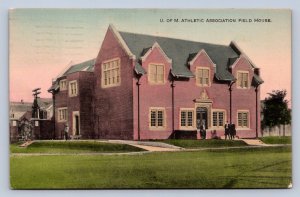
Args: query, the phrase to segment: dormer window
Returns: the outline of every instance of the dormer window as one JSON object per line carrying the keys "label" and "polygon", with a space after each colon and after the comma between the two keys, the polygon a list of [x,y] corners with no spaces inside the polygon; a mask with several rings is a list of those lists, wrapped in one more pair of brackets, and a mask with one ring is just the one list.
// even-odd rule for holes
{"label": "dormer window", "polygon": [[148,75],[148,79],[151,84],[164,84],[165,80],[164,78],[165,74],[165,68],[163,64],[149,64]]}
{"label": "dormer window", "polygon": [[65,78],[64,80],[60,80],[59,86],[61,91],[67,90],[67,81]]}
{"label": "dormer window", "polygon": [[249,72],[245,71],[237,71],[237,87],[240,88],[249,88]]}
{"label": "dormer window", "polygon": [[199,86],[210,86],[210,77],[209,79],[210,73],[210,69],[208,68],[201,67],[197,67],[196,70],[196,84]]}

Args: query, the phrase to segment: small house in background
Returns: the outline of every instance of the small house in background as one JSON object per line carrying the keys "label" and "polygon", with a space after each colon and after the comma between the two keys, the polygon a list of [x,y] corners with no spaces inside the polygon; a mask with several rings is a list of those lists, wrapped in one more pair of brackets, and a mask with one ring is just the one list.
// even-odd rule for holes
{"label": "small house in background", "polygon": [[210,134],[214,132],[214,137],[222,137],[224,133],[224,125],[226,121],[236,124],[237,134],[240,138],[248,138],[257,137],[260,133],[260,85],[264,82],[260,77],[260,70],[248,57],[235,42],[225,45],[214,44],[164,37],[117,31],[112,24],[108,28],[98,55],[95,59],[78,64],[72,65],[58,77],[54,81],[49,91],[53,94],[54,105],[55,139],[63,139],[63,128],[67,123],[70,128],[70,136],[88,139],[98,138],[107,139],[127,139],[136,140],[176,138],[181,136],[188,138],[198,138],[196,131],[201,124],[207,131],[207,137],[212,138]]}
{"label": "small house in background", "polygon": [[48,133],[51,133],[53,129],[52,123],[53,109],[52,98],[37,98],[37,102],[40,107],[39,114],[39,118],[33,118],[33,103],[29,102],[10,102],[10,120],[9,124],[10,128],[10,141],[13,142],[20,140],[39,139],[49,139],[51,135]]}

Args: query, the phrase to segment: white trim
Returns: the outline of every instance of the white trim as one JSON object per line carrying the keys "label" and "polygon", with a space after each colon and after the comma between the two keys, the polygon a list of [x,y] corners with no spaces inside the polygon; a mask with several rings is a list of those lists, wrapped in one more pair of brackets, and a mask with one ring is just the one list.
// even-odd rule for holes
{"label": "white trim", "polygon": [[[211,85],[211,69],[208,67],[197,66],[195,69],[195,78],[196,86],[203,87],[210,87]],[[208,84],[206,85],[200,83],[200,81],[198,81],[198,76],[197,74],[199,69],[205,70],[203,69],[208,70]]]}
{"label": "white trim", "polygon": [[[165,74],[165,69],[166,71],[165,66],[166,65],[159,63],[149,63],[147,67],[148,68],[147,73],[148,77],[148,81],[150,85],[162,85],[166,83]],[[163,82],[159,82],[151,80],[151,74],[150,69],[151,71],[150,66],[156,66],[158,65],[163,66]]]}
{"label": "white trim", "polygon": [[16,120],[12,120],[12,126],[15,127],[17,126],[17,121]]}
{"label": "white trim", "polygon": [[[101,63],[101,87],[103,88],[107,88],[119,86],[121,85],[121,61],[119,57],[115,57],[117,58],[111,58],[113,59],[106,60]],[[105,84],[104,70],[103,68],[104,64],[111,62],[114,62],[112,61],[116,61],[118,62],[119,70],[119,81],[115,83],[107,84]]]}
{"label": "white trim", "polygon": [[[60,91],[66,91],[68,88],[67,79],[63,79],[59,81],[59,85]],[[63,88],[63,84],[64,82],[64,86]]]}
{"label": "white trim", "polygon": [[256,68],[258,68],[250,59],[244,52],[237,44],[235,41],[231,41],[232,46],[233,45],[240,51],[241,55],[239,56],[244,56],[248,61],[253,69]]}
{"label": "white trim", "polygon": [[172,59],[169,58],[157,42],[155,42],[152,46],[146,53],[147,54],[145,54],[141,57],[140,58],[142,61],[143,63],[155,48],[159,48],[158,49],[162,55],[163,55],[167,62],[171,64],[172,63]]}
{"label": "white trim", "polygon": [[204,49],[201,49],[194,58],[190,61],[188,63],[190,66],[193,65],[197,58],[198,58],[203,52],[205,56],[206,55],[209,60],[209,62],[214,66],[212,67],[216,67],[216,65],[211,59]]}
{"label": "white trim", "polygon": [[80,132],[80,112],[78,111],[73,111],[72,114],[72,132],[73,136],[76,136],[76,126],[75,121],[76,119],[75,118],[77,114],[78,118],[78,122],[79,120],[78,125],[79,123],[78,128],[79,128],[78,135],[82,134]]}
{"label": "white trim", "polygon": [[[250,82],[250,75],[249,71],[239,70],[237,70],[236,73],[236,80],[237,78],[236,84],[236,88],[239,89],[250,89],[250,85],[251,87]],[[247,83],[247,87],[241,87],[238,83],[238,74],[241,73],[243,74],[246,73],[248,74],[247,80],[248,82]]]}
{"label": "white trim", "polygon": [[[196,129],[195,124],[195,116],[196,118],[195,109],[193,108],[180,108],[179,111],[179,129],[182,130],[194,130]],[[190,110],[193,114],[192,115],[192,126],[181,126],[181,112],[184,111],[190,112]]]}
{"label": "white trim", "polygon": [[207,109],[207,125],[208,123],[206,130],[210,130],[211,128],[211,117],[212,107],[212,103],[208,103],[200,102],[199,103],[195,103],[195,108],[194,106],[195,112],[195,117],[194,124],[196,129],[197,127],[197,110],[198,106],[199,108],[203,107]]}
{"label": "white trim", "polygon": [[[240,130],[245,130],[243,129],[247,130],[250,130],[250,110],[242,109],[241,110],[237,110],[236,119],[236,128]],[[248,113],[248,118],[247,116],[248,120],[248,127],[239,127],[238,122],[238,113]]]}
{"label": "white trim", "polygon": [[256,68],[252,66],[249,60],[246,55],[242,54],[238,57],[240,58],[237,58],[235,62],[230,66],[231,69],[235,69],[234,68],[237,64],[242,58],[245,58],[246,62],[247,60],[248,65],[252,71],[253,70]]}
{"label": "white trim", "polygon": [[[60,107],[62,108],[57,108],[57,122],[67,122],[68,118],[68,108],[66,107]],[[65,119],[60,119],[60,113],[59,112],[63,110],[66,110]]]}
{"label": "white trim", "polygon": [[125,51],[130,58],[131,59],[136,59],[136,56],[132,53],[124,40],[120,34],[116,29],[113,24],[109,24],[109,27],[108,28],[112,31],[116,38],[119,43]]}
{"label": "white trim", "polygon": [[[74,97],[78,96],[79,92],[78,84],[77,80],[71,80],[73,81],[69,81],[68,86],[69,86],[68,89],[69,90],[68,93],[69,97]],[[72,92],[71,84],[75,83],[76,90],[76,94],[72,93]]]}
{"label": "white trim", "polygon": [[[214,129],[224,129],[224,125],[225,125],[227,118],[227,113],[225,112],[228,112],[224,109],[212,109],[211,114],[212,118],[211,116],[211,128]],[[214,126],[213,123],[213,113],[215,112],[224,112],[223,123],[223,125],[219,126]]]}
{"label": "white trim", "polygon": [[[149,130],[154,131],[165,131],[167,127],[167,121],[166,123],[167,119],[166,111],[165,107],[149,107],[149,115],[148,113],[149,122],[148,127],[149,125]],[[159,111],[157,110],[162,111],[163,111],[163,126],[151,126],[151,112],[152,110]]]}

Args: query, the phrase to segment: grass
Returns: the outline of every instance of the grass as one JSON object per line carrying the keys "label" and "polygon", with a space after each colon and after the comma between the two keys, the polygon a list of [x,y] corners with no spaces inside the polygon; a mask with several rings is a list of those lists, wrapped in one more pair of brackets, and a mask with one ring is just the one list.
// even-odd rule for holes
{"label": "grass", "polygon": [[163,142],[177,146],[185,148],[206,148],[225,147],[243,146],[247,146],[247,145],[244,141],[234,140],[216,140],[212,139],[208,140],[193,140],[171,139],[167,139],[169,140],[164,140]]}
{"label": "grass", "polygon": [[262,148],[248,148],[238,149],[183,152],[167,152],[153,153],[138,155],[101,155],[93,156],[89,155],[41,156],[10,156],[10,167],[11,187],[15,189],[41,189],[84,188],[88,189],[103,188],[287,188],[292,176],[291,171],[291,147],[266,147]]}
{"label": "grass", "polygon": [[269,137],[264,137],[260,138],[260,140],[267,144],[291,144],[292,141],[291,136],[267,136]]}
{"label": "grass", "polygon": [[113,152],[131,152],[142,151],[144,150],[133,146],[132,146],[124,144],[115,144],[96,141],[42,141],[40,142],[35,142],[26,148],[22,147],[19,147],[19,144],[12,144],[10,145],[10,149],[11,153],[78,153],[99,152],[106,152],[104,153]]}

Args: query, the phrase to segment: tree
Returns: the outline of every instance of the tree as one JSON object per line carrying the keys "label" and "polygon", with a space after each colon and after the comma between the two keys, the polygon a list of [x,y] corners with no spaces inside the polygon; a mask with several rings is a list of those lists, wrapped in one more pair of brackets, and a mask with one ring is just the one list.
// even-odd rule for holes
{"label": "tree", "polygon": [[284,125],[292,123],[291,122],[291,111],[288,107],[288,101],[285,99],[286,95],[286,90],[274,90],[270,93],[268,93],[269,96],[265,98],[264,102],[263,115],[263,126],[271,128],[277,126],[279,127],[279,133],[280,131],[280,125]]}

